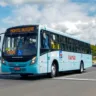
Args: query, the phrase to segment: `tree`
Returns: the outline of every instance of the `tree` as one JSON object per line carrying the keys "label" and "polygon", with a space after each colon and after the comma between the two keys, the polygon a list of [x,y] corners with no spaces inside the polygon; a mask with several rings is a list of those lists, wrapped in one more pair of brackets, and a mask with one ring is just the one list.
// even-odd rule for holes
{"label": "tree", "polygon": [[91,48],[92,56],[96,56],[96,46],[95,45],[91,45]]}

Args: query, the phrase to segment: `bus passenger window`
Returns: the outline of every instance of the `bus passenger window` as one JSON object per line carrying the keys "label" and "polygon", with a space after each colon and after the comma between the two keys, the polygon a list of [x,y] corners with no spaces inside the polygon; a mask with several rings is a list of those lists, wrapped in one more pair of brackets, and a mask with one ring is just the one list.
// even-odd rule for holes
{"label": "bus passenger window", "polygon": [[59,36],[57,35],[52,34],[51,37],[51,48],[54,49],[60,49],[59,38]]}
{"label": "bus passenger window", "polygon": [[53,50],[55,47],[54,41],[51,39],[51,46]]}
{"label": "bus passenger window", "polygon": [[48,36],[44,31],[43,36],[43,46],[41,46],[45,49],[49,49],[49,41]]}

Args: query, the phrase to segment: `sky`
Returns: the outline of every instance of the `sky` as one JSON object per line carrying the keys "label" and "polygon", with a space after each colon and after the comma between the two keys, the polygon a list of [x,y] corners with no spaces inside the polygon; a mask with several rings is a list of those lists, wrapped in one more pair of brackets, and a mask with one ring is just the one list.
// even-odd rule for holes
{"label": "sky", "polygon": [[0,33],[5,32],[6,29],[13,26],[23,25],[32,24],[44,24],[51,28],[62,31],[75,37],[89,42],[92,44],[96,44],[96,0],[0,0]]}

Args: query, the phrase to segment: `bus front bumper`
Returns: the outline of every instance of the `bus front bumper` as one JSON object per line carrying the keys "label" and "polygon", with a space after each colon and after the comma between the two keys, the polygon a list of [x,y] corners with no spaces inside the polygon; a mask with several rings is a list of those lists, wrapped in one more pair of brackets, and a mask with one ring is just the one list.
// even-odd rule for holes
{"label": "bus front bumper", "polygon": [[32,64],[34,65],[29,65],[28,67],[28,65],[24,67],[18,67],[20,66],[16,67],[15,65],[15,67],[11,67],[6,65],[1,65],[1,72],[4,73],[18,74],[38,74],[39,72],[37,65],[38,64]]}

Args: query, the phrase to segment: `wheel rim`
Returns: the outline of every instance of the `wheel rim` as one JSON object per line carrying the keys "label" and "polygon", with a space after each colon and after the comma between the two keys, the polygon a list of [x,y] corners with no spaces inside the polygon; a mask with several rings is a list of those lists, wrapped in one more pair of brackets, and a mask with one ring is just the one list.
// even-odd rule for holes
{"label": "wheel rim", "polygon": [[51,67],[52,72],[52,76],[55,76],[56,74],[56,69],[55,65],[52,65],[52,69]]}
{"label": "wheel rim", "polygon": [[83,65],[81,65],[81,72],[83,72],[84,68],[83,69]]}

